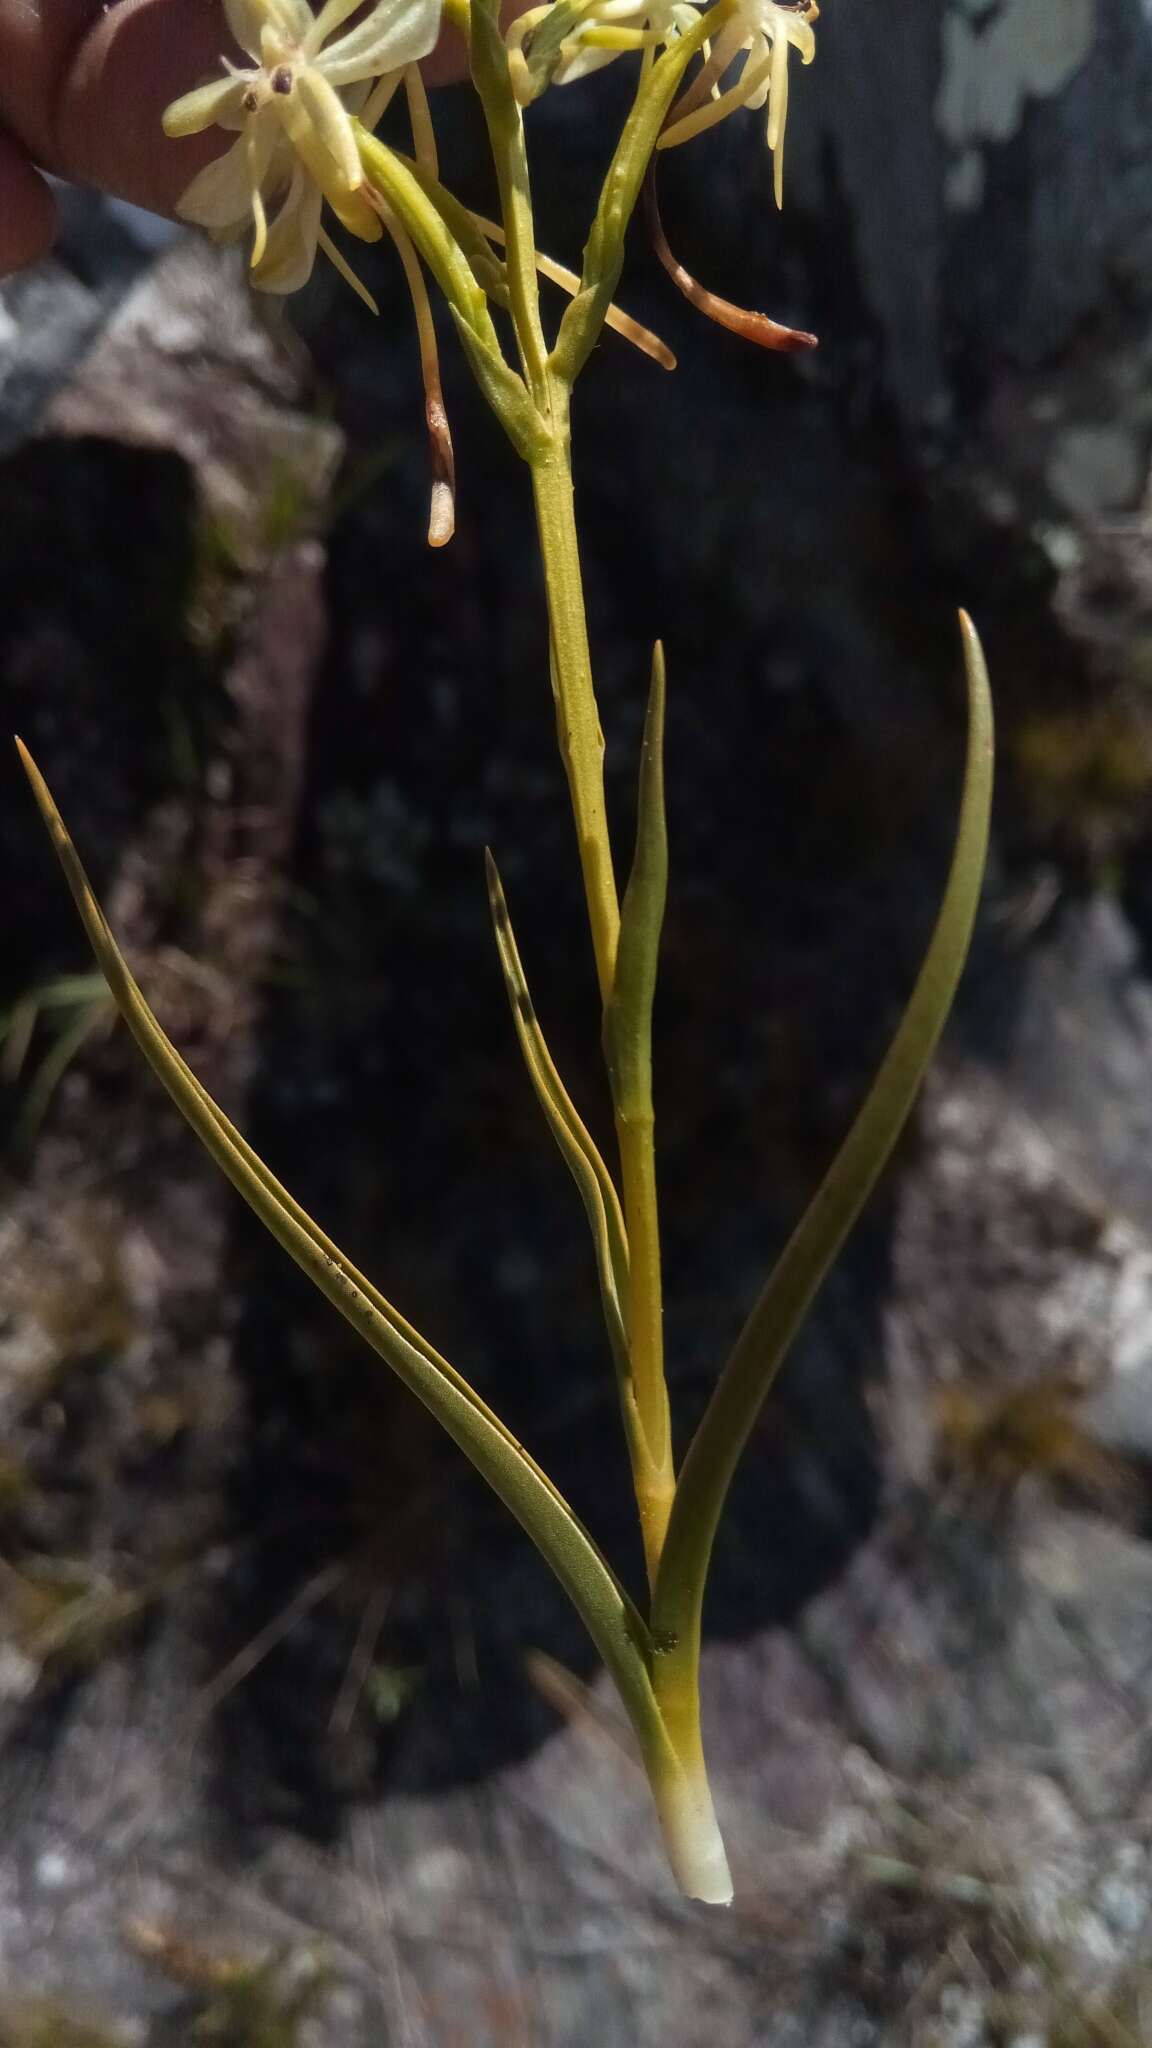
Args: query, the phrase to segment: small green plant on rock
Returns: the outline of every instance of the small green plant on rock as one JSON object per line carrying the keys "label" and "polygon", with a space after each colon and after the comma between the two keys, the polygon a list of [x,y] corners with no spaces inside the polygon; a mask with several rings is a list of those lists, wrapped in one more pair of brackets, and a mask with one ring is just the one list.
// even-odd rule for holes
{"label": "small green plant on rock", "polygon": [[126,2036],[122,2031],[79,2017],[52,1999],[16,1999],[0,2001],[0,2048],[126,2048]]}
{"label": "small green plant on rock", "polygon": [[[320,250],[372,305],[326,222],[363,241],[392,240],[411,292],[424,377],[432,475],[429,541],[443,545],[454,529],[454,472],[427,281],[442,295],[476,382],[530,476],[548,613],[552,694],[575,826],[601,1008],[603,1063],[617,1131],[617,1170],[600,1155],[553,1062],[532,997],[494,860],[487,867],[493,924],[519,1045],[540,1108],[576,1184],[589,1226],[648,1573],[644,1599],[629,1591],[546,1473],[466,1380],[308,1217],[206,1093],[157,1022],[118,949],[42,778],[24,760],[99,963],[121,1013],[188,1123],[278,1241],[441,1423],[522,1524],[574,1602],[615,1682],[636,1735],[675,1876],[690,1897],[723,1904],[733,1892],[706,1774],[698,1695],[702,1615],[711,1549],[733,1472],[775,1373],[817,1289],[880,1173],[911,1107],[953,997],[975,915],[985,854],[991,775],[991,721],[985,670],[974,630],[963,622],[970,732],[955,851],[937,926],[904,1015],[866,1102],[746,1321],[683,1460],[676,1464],[666,1381],[652,1078],[652,1014],[669,862],[663,787],[665,677],[662,650],[655,650],[640,760],[634,854],[622,891],[605,808],[604,751],[585,616],[570,450],[572,389],[607,325],[668,368],[671,352],[615,305],[627,229],[644,193],[657,254],[681,291],[713,319],[769,350],[808,350],[815,338],[722,300],[692,279],[670,252],[656,205],[655,160],[741,109],[764,109],[780,201],[791,54],[812,61],[816,0],[546,0],[504,33],[496,0],[325,0],[223,0],[230,28],[249,62],[186,94],[165,117],[172,136],[222,126],[237,138],[185,193],[183,213],[229,239],[251,229],[253,283],[278,294],[304,283]],[[635,63],[635,92],[608,168],[577,276],[538,252],[523,111],[529,102],[621,58]],[[443,184],[418,61],[433,48],[444,20],[464,39],[491,149],[499,219],[482,219]],[[407,104],[410,147],[382,142],[375,129],[395,95]],[[569,296],[558,322],[541,305],[541,276]]]}
{"label": "small green plant on rock", "polygon": [[[26,991],[0,1017],[0,1078],[11,1090],[22,1089],[13,1135],[14,1149],[23,1150],[32,1142],[66,1073],[89,1040],[107,1030],[115,1015],[104,980],[94,973],[59,978]],[[39,1035],[48,1041],[37,1062],[32,1060],[32,1045]]]}
{"label": "small green plant on rock", "polygon": [[183,1934],[175,1925],[134,1920],[124,1931],[131,1949],[189,1995],[191,2006],[184,2036],[190,2048],[209,2043],[212,2048],[297,2048],[302,2026],[315,2011],[329,1980],[321,1958],[311,1949],[291,1949],[246,1956],[222,1951]]}

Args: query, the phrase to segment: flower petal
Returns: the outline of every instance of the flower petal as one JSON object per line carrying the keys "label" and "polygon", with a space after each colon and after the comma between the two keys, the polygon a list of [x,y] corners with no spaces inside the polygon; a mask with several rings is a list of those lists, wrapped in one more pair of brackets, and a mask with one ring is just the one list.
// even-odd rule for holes
{"label": "flower petal", "polygon": [[816,48],[815,34],[809,22],[799,17],[793,17],[790,21],[788,29],[788,39],[799,52],[803,64],[808,65],[814,60]]}
{"label": "flower petal", "polygon": [[303,41],[302,48],[306,59],[314,57],[350,16],[356,12],[362,4],[362,0],[326,0]]}
{"label": "flower petal", "polygon": [[379,217],[365,196],[364,191],[343,196],[338,203],[330,199],[334,211],[344,227],[363,241],[371,243],[381,239],[383,228]]}
{"label": "flower petal", "polygon": [[260,33],[268,15],[267,0],[224,0],[224,10],[228,28],[235,42],[251,56],[258,57],[260,48]]}
{"label": "flower petal", "polygon": [[258,117],[249,122],[245,134],[255,234],[251,262],[254,269],[262,259],[266,248],[267,216],[264,201],[266,184],[276,189],[271,176],[274,153],[283,142],[275,121]]}
{"label": "flower petal", "polygon": [[[348,113],[336,89],[315,66],[306,65],[297,73],[294,92],[285,96],[281,118],[292,143],[327,192],[334,175],[343,191],[357,190],[363,182],[363,171]],[[317,149],[327,158],[328,178],[324,178],[316,165],[314,153]]]}
{"label": "flower petal", "polygon": [[308,0],[261,0],[267,24],[275,29],[292,43],[301,44],[313,28],[314,17]]}
{"label": "flower petal", "polygon": [[344,281],[348,283],[372,313],[378,316],[379,312],[378,304],[341,252],[331,240],[321,224],[318,234],[318,244]]}
{"label": "flower petal", "polygon": [[815,35],[810,20],[794,8],[780,5],[778,0],[742,0],[738,10],[757,30],[771,41],[784,40],[798,49],[805,64],[809,64],[815,55]]}
{"label": "flower petal", "polygon": [[758,111],[768,104],[770,93],[772,67],[775,62],[776,44],[757,37],[750,46],[734,90],[738,89],[741,95],[739,104],[752,111]]}
{"label": "flower petal", "polygon": [[244,94],[250,84],[252,74],[235,73],[194,90],[175,101],[165,110],[162,123],[165,134],[172,138],[188,136],[202,132],[226,119],[235,119],[240,113]]}
{"label": "flower petal", "polygon": [[234,226],[247,220],[251,214],[253,185],[249,165],[249,142],[243,135],[237,142],[200,172],[181,196],[175,211],[181,219],[215,230]]}
{"label": "flower petal", "polygon": [[279,295],[294,292],[306,283],[314,266],[317,250],[322,200],[319,190],[302,172],[297,172],[287,196],[268,232],[263,259],[251,273],[253,284],[262,290]]}
{"label": "flower petal", "polygon": [[345,226],[362,240],[376,241],[382,233],[379,219],[363,195],[363,173],[349,117],[338,93],[314,66],[305,66],[298,72],[292,93],[272,98],[273,118],[278,118],[287,141],[304,169]]}
{"label": "flower petal", "polygon": [[575,35],[568,44],[562,45],[560,62],[553,75],[553,84],[560,85],[576,82],[613,61],[622,53],[612,49],[587,47]]}
{"label": "flower petal", "polygon": [[373,84],[369,79],[341,89],[340,96],[350,117],[360,118],[364,108],[373,91]]}
{"label": "flower petal", "polygon": [[366,20],[341,37],[316,59],[316,66],[333,86],[342,86],[393,71],[430,53],[436,42],[440,30],[441,0],[380,0]]}
{"label": "flower petal", "polygon": [[777,203],[779,204],[779,185],[782,150],[787,114],[789,78],[788,73],[788,42],[781,37],[774,43],[770,80],[769,111],[767,135],[768,145],[777,159]]}

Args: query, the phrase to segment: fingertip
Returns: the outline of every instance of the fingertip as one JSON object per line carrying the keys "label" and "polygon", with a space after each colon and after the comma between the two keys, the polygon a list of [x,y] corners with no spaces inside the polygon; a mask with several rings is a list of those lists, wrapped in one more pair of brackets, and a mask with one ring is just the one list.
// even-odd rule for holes
{"label": "fingertip", "polygon": [[39,260],[51,247],[56,232],[56,205],[51,190],[12,138],[0,132],[0,277],[7,276]]}

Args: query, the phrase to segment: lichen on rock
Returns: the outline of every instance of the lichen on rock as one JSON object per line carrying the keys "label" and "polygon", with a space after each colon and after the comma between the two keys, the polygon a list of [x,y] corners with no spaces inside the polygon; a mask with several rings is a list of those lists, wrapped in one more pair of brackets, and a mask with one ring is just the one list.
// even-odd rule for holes
{"label": "lichen on rock", "polygon": [[941,74],[935,109],[936,124],[955,154],[947,185],[950,202],[963,211],[978,205],[983,193],[983,151],[989,143],[1005,143],[1016,133],[1029,102],[1059,93],[1084,63],[1096,39],[1097,0],[991,0],[958,0],[944,15]]}

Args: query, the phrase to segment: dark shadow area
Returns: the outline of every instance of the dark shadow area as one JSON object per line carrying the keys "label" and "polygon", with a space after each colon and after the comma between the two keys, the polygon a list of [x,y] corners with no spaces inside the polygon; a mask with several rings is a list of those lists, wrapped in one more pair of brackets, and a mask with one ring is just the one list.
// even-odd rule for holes
{"label": "dark shadow area", "polygon": [[0,854],[6,874],[21,880],[8,894],[0,975],[0,1003],[76,956],[75,925],[51,864],[29,857],[36,816],[9,735],[17,730],[40,762],[101,887],[134,820],[173,786],[182,743],[210,718],[211,678],[188,642],[187,610],[197,571],[196,485],[186,464],[176,453],[107,439],[48,437],[27,443],[0,464],[5,539],[0,574],[0,645],[5,731],[0,753]]}

